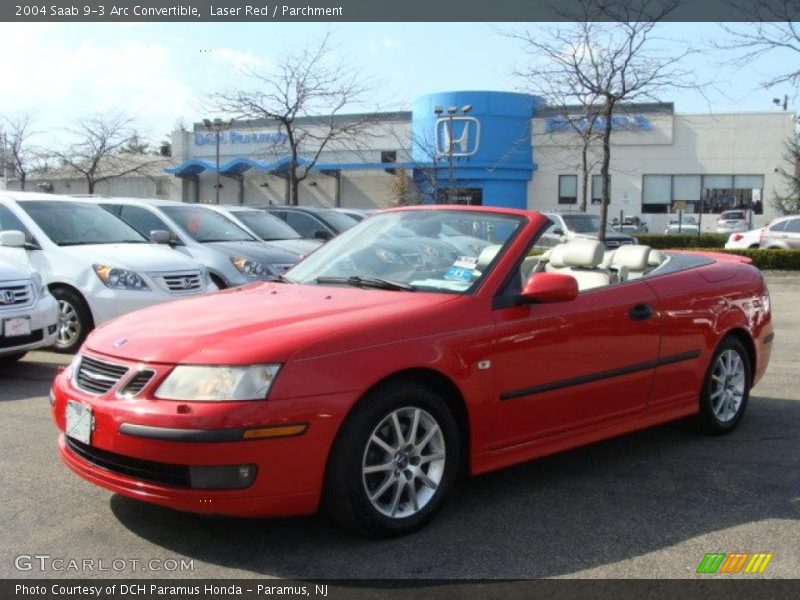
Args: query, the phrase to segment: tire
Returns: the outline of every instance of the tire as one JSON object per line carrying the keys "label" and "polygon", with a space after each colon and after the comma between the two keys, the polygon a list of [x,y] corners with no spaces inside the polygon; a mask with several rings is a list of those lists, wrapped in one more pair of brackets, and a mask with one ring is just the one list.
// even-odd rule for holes
{"label": "tire", "polygon": [[18,352],[20,353],[10,354],[11,355],[0,356],[0,367],[9,366],[16,363],[20,360],[25,356],[26,356],[27,352]]}
{"label": "tire", "polygon": [[89,309],[83,297],[71,288],[57,287],[52,289],[52,294],[58,303],[59,313],[57,336],[53,349],[57,353],[75,353],[80,347],[88,334],[94,327],[93,320]]}
{"label": "tire", "polygon": [[[412,382],[390,382],[369,393],[346,420],[331,451],[323,493],[323,507],[333,519],[346,527],[374,537],[391,537],[407,534],[419,529],[429,522],[442,506],[458,475],[461,458],[461,443],[458,426],[445,400],[428,388]],[[417,420],[416,435],[411,434],[415,418]],[[402,443],[398,441],[396,425],[400,428]]]}
{"label": "tire", "polygon": [[695,425],[701,433],[719,435],[731,432],[742,419],[749,399],[750,386],[752,381],[752,369],[748,352],[742,342],[736,338],[730,336],[723,339],[718,346],[707,370],[700,398],[700,410],[695,419]]}

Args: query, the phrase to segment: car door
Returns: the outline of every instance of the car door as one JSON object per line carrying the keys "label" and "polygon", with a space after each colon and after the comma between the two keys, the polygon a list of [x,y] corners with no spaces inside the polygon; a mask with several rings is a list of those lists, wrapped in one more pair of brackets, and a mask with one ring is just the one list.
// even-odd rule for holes
{"label": "car door", "polygon": [[574,301],[560,303],[498,306],[494,311],[497,336],[496,351],[494,355],[496,402],[493,424],[499,446],[510,445],[582,428],[644,410],[649,400],[659,348],[660,327],[657,297],[645,282],[637,280],[583,291]]}
{"label": "car door", "polygon": [[800,249],[800,218],[795,218],[787,221],[785,232],[786,232],[786,241],[789,247],[793,249]]}

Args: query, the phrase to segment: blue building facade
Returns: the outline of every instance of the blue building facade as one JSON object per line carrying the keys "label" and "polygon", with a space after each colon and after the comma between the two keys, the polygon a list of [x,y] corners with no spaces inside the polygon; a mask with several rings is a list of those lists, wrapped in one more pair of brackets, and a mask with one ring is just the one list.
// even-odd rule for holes
{"label": "blue building facade", "polygon": [[532,146],[531,121],[540,102],[537,97],[518,93],[483,91],[458,91],[425,95],[413,105],[412,122],[411,157],[414,165],[414,179],[423,196],[433,202],[457,202],[527,209],[527,188],[536,168]]}

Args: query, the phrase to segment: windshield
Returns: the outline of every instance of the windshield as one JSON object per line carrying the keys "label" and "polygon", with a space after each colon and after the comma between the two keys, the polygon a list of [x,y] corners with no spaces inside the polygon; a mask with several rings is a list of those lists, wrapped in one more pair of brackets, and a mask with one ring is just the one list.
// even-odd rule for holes
{"label": "windshield", "polygon": [[36,223],[52,242],[60,246],[75,245],[124,243],[149,243],[144,237],[125,223],[98,205],[61,201],[19,201],[19,205]]}
{"label": "windshield", "polygon": [[265,241],[295,239],[300,239],[301,236],[292,228],[280,219],[262,210],[254,210],[250,211],[236,211],[231,213],[256,234],[260,238]]}
{"label": "windshield", "polygon": [[[562,214],[561,216],[569,230],[575,233],[590,234],[597,234],[600,227],[600,219],[598,215],[582,214]],[[607,224],[606,231],[610,233],[616,232],[611,224]]]}
{"label": "windshield", "polygon": [[[308,284],[341,284],[365,287],[388,287],[392,284],[390,289],[437,290],[455,293],[465,293],[486,275],[494,258],[503,251],[511,238],[525,222],[523,217],[474,211],[446,210],[413,210],[381,213],[364,220],[355,227],[333,239],[289,271],[287,279],[293,282]],[[452,236],[451,231],[461,232],[459,236]],[[457,237],[457,243],[450,243]]]}
{"label": "windshield", "polygon": [[194,240],[201,243],[231,241],[251,241],[255,240],[249,234],[224,216],[209,209],[198,206],[166,206],[161,209],[188,235]]}
{"label": "windshield", "polygon": [[331,210],[323,210],[316,213],[319,217],[335,230],[340,233],[349,229],[356,225],[357,221],[348,215],[343,213]]}
{"label": "windshield", "polygon": [[746,218],[745,213],[741,211],[730,211],[722,213],[721,218],[731,220],[745,220]]}

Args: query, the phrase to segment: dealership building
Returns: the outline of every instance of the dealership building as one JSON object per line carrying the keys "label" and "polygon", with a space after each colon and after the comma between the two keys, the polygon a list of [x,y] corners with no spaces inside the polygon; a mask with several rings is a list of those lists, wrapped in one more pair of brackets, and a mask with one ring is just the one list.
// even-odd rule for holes
{"label": "dealership building", "polygon": [[[584,124],[570,112],[549,107],[534,96],[509,92],[463,91],[427,95],[419,99],[408,112],[390,112],[371,117],[364,136],[354,142],[331,142],[318,158],[300,189],[300,204],[365,208],[379,208],[412,201],[478,204],[563,212],[580,210],[582,183],[581,153]],[[795,169],[786,157],[786,143],[796,136],[794,114],[785,111],[714,114],[678,114],[671,103],[628,104],[613,117],[610,199],[609,214],[641,215],[655,232],[667,225],[671,212],[703,213],[703,229],[713,229],[721,209],[751,207],[755,226],[778,216],[770,200],[787,189],[780,171]],[[218,190],[220,202],[258,205],[287,203],[288,197],[289,146],[275,122],[239,120],[217,134],[202,123],[173,133],[173,165],[166,170],[178,180],[173,196],[187,202],[215,202]],[[590,174],[586,202],[589,212],[600,211],[599,143],[592,142],[589,153]],[[322,134],[332,122],[362,119],[357,114],[300,118],[298,125],[314,134]],[[300,164],[308,164],[317,149],[300,147]]]}

